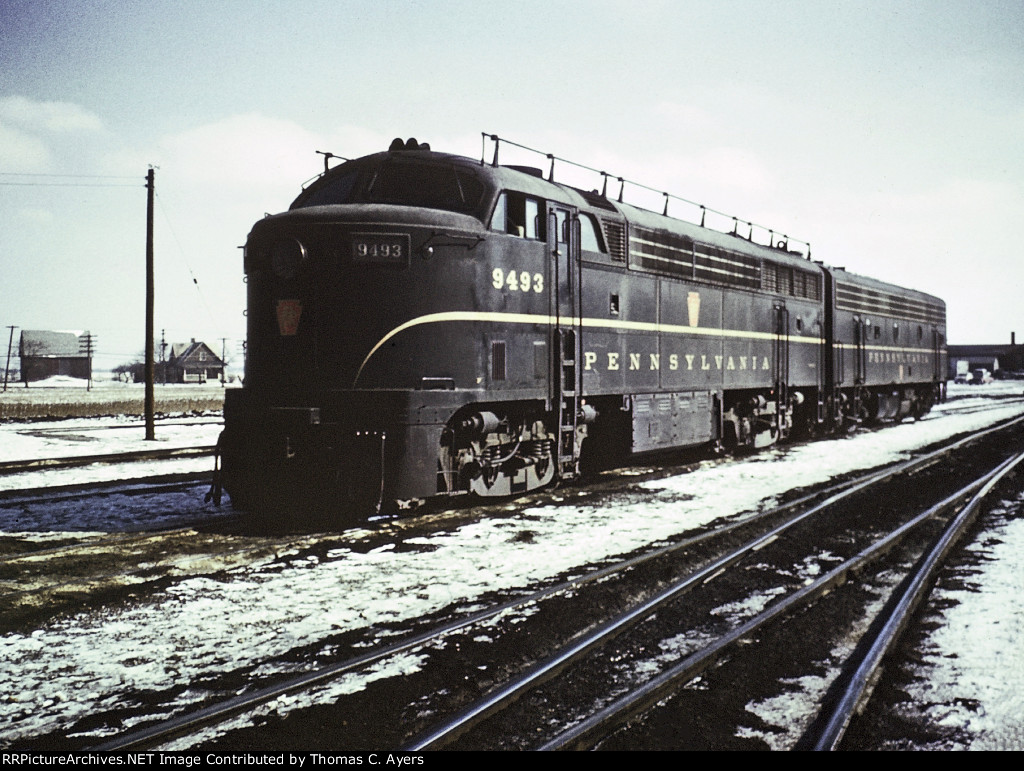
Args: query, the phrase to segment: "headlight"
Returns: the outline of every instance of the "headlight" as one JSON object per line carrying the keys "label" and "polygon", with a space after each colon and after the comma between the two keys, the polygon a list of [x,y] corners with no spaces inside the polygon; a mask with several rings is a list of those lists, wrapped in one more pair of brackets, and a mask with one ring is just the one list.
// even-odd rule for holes
{"label": "headlight", "polygon": [[300,266],[306,257],[306,249],[298,239],[292,238],[277,241],[272,248],[270,258],[271,268],[275,275],[282,279],[291,279],[295,277]]}

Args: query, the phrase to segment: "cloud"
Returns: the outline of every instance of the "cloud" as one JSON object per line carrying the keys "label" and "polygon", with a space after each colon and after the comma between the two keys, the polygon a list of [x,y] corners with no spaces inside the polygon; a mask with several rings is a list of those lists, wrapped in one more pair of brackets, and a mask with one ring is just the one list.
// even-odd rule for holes
{"label": "cloud", "polygon": [[98,116],[76,104],[65,102],[32,100],[21,96],[0,97],[0,170],[10,173],[50,172],[58,168],[69,166],[67,159],[72,158],[77,169],[85,169],[88,151],[95,147],[97,139],[107,139],[103,124]]}
{"label": "cloud", "polygon": [[50,226],[56,221],[56,217],[51,210],[37,207],[26,207],[19,209],[16,213],[17,217],[23,222],[30,226]]}
{"label": "cloud", "polygon": [[323,148],[323,138],[290,121],[270,118],[256,113],[233,116],[165,137],[160,142],[160,168],[187,184],[201,184],[207,187],[238,190],[275,187],[283,183],[295,190],[298,182],[317,173],[319,161],[314,151]]}
{"label": "cloud", "polygon": [[103,123],[97,115],[73,103],[52,101],[52,102],[35,101],[21,96],[0,97],[0,120],[18,125],[31,132],[69,133],[98,132],[103,130]]}
{"label": "cloud", "polygon": [[692,161],[692,174],[698,179],[713,181],[718,185],[749,193],[766,191],[771,185],[771,174],[755,154],[749,151],[733,147],[718,147],[696,156]]}
{"label": "cloud", "polygon": [[701,107],[669,101],[662,101],[654,106],[653,115],[660,123],[669,125],[674,132],[697,131],[704,132],[718,130],[719,126],[719,121],[716,115]]}
{"label": "cloud", "polygon": [[43,171],[49,167],[52,159],[51,153],[44,142],[38,138],[0,121],[0,169],[9,173],[23,173]]}

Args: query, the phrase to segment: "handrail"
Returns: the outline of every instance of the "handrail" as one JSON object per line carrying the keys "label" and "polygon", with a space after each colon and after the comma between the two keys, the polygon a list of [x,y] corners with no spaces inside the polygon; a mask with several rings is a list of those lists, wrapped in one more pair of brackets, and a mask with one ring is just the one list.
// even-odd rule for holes
{"label": "handrail", "polygon": [[777,234],[773,228],[751,222],[673,194],[639,183],[634,182],[598,169],[541,151],[486,132],[481,132],[482,141],[481,166],[485,165],[486,145],[487,139],[495,143],[491,166],[498,167],[499,145],[503,143],[542,156],[551,162],[547,181],[554,182],[554,169],[556,160],[596,174],[603,178],[601,196],[607,198],[607,190],[609,177],[620,184],[617,202],[622,203],[626,184],[664,196],[665,201],[662,215],[668,216],[668,205],[670,199],[698,208],[701,214],[699,225],[706,228],[706,216],[708,212],[732,220],[733,224],[732,234],[742,238],[738,231],[740,223],[747,225],[749,229],[746,239],[754,244],[753,234],[755,228],[768,233],[768,246],[789,252],[789,243],[793,241],[806,246],[805,258],[811,260],[811,247],[810,242],[783,234]]}

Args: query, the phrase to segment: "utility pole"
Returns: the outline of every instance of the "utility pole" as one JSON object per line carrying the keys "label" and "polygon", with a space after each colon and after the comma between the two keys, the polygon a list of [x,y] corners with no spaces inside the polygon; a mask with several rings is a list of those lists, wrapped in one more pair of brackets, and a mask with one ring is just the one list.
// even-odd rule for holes
{"label": "utility pole", "polygon": [[95,347],[95,336],[87,331],[79,338],[79,347],[80,353],[84,353],[87,358],[88,375],[87,376],[87,391],[91,391],[92,381],[93,383],[92,372],[92,360]]}
{"label": "utility pole", "polygon": [[13,332],[17,327],[13,325],[9,325],[8,328],[10,329],[9,344],[7,354],[7,358],[5,367],[3,389],[5,391],[7,390],[9,366],[13,341]]}
{"label": "utility pole", "polygon": [[166,385],[167,381],[166,372],[167,365],[165,353],[167,345],[166,342],[166,330],[162,328],[160,350],[161,376],[162,384]]}
{"label": "utility pole", "polygon": [[226,383],[226,338],[222,338],[221,374],[220,378],[222,387],[224,387]]}
{"label": "utility pole", "polygon": [[146,310],[145,377],[145,440],[155,440],[154,349],[154,266],[153,243],[154,204],[155,178],[154,169],[151,165],[146,177],[147,197],[146,265]]}

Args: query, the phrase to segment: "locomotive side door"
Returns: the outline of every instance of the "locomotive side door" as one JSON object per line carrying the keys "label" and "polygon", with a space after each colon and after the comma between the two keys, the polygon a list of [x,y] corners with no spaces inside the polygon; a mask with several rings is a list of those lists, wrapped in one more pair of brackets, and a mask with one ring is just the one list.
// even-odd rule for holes
{"label": "locomotive side door", "polygon": [[557,458],[559,475],[564,478],[573,477],[578,471],[579,451],[577,437],[578,418],[582,385],[582,371],[578,364],[582,358],[581,314],[580,223],[577,208],[549,202],[547,214],[547,240],[550,270],[549,274],[551,330],[551,374],[549,384],[549,408],[556,418],[557,428]]}
{"label": "locomotive side door", "polygon": [[854,373],[854,385],[863,385],[866,381],[867,376],[866,345],[870,324],[870,320],[862,319],[858,316],[854,316],[854,334],[855,350]]}
{"label": "locomotive side door", "polygon": [[788,403],[789,357],[789,312],[784,301],[779,301],[774,305],[775,317],[775,335],[773,349],[773,389],[775,393],[776,407],[776,418],[777,438],[785,437],[784,422],[784,416]]}

